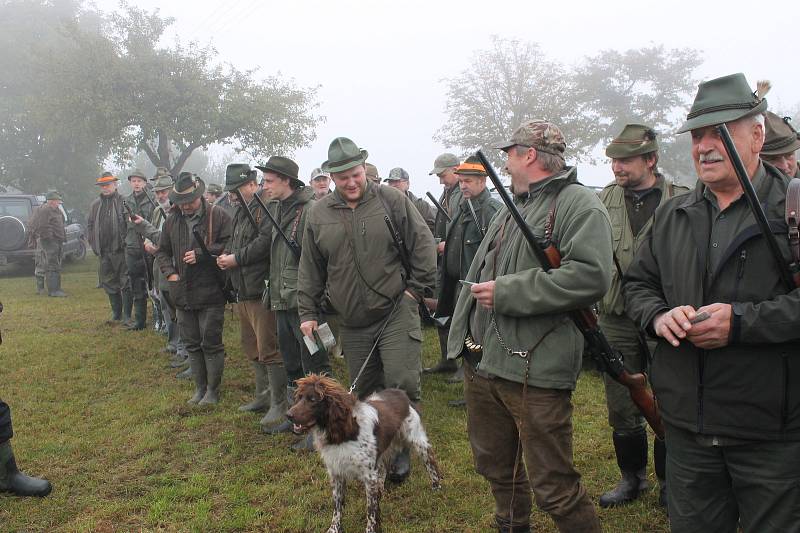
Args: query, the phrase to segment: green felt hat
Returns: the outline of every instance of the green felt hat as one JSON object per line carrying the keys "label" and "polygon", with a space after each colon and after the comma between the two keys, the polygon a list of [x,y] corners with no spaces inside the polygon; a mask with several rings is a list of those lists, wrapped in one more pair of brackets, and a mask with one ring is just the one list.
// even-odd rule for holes
{"label": "green felt hat", "polygon": [[790,123],[790,117],[781,117],[769,111],[765,115],[765,141],[760,154],[764,156],[776,156],[793,152],[800,149],[800,136]]}
{"label": "green felt hat", "polygon": [[256,173],[252,170],[248,164],[229,164],[226,168],[226,174],[224,190],[227,191],[232,191],[237,189],[246,183],[256,179]]}
{"label": "green felt hat", "polygon": [[628,124],[623,129],[621,133],[615,138],[611,142],[607,147],[605,153],[609,158],[625,158],[649,153],[657,151],[659,147],[656,137],[656,132],[651,128],[645,125],[639,124]]}
{"label": "green felt hat", "polygon": [[764,96],[768,88],[753,91],[742,73],[737,73],[701,83],[694,101],[686,120],[676,133],[682,133],[696,129],[731,122],[752,115],[765,112],[767,108],[767,102]]}
{"label": "green felt hat", "polygon": [[192,202],[204,194],[206,187],[202,179],[190,172],[181,172],[169,194],[169,200],[174,204],[180,204]]}
{"label": "green felt hat", "polygon": [[267,162],[263,165],[254,167],[264,172],[272,172],[289,179],[294,187],[301,187],[305,184],[298,178],[299,172],[299,165],[289,158],[281,156],[271,156]]}
{"label": "green felt hat", "polygon": [[359,149],[353,141],[344,137],[338,137],[332,141],[329,147],[328,154],[328,160],[321,164],[322,171],[333,173],[345,171],[362,164],[366,161],[368,154],[367,150]]}
{"label": "green felt hat", "polygon": [[165,190],[170,189],[175,185],[171,176],[167,174],[168,175],[161,175],[154,181],[153,186],[153,191],[161,191]]}
{"label": "green felt hat", "polygon": [[58,191],[54,190],[51,190],[46,193],[45,198],[47,200],[59,200],[59,201],[63,200],[62,196]]}
{"label": "green felt hat", "polygon": [[137,177],[145,181],[146,183],[147,179],[147,178],[142,171],[138,169],[135,169],[131,171],[131,172],[127,177],[128,181],[130,181],[132,177]]}

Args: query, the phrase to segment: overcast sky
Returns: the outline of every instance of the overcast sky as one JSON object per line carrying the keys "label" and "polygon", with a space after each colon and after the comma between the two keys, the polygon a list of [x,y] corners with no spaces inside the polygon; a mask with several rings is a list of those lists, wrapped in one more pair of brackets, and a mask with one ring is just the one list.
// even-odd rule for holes
{"label": "overcast sky", "polygon": [[[401,166],[410,172],[412,192],[439,191],[438,179],[428,176],[434,158],[446,149],[431,138],[444,122],[445,85],[441,80],[456,75],[468,66],[474,50],[488,48],[491,35],[539,42],[547,55],[570,64],[603,49],[625,50],[653,44],[700,49],[705,60],[698,72],[703,80],[742,71],[754,87],[757,79],[770,79],[774,87],[768,96],[771,108],[788,109],[800,103],[800,70],[796,61],[800,2],[784,0],[764,3],[721,1],[621,2],[536,1],[507,3],[470,1],[294,0],[272,1],[248,0],[129,0],[130,4],[151,10],[159,7],[162,14],[177,19],[170,33],[185,41],[213,42],[222,59],[242,68],[258,68],[263,77],[278,72],[304,86],[320,85],[318,113],[328,119],[317,128],[317,141],[294,154],[303,177],[327,158],[327,146],[336,136],[347,136],[369,151],[369,161],[377,165],[384,177],[392,167]],[[579,166],[579,176],[585,184],[602,185],[612,179],[608,166]],[[95,0],[98,7],[106,12],[117,8],[116,0]]]}

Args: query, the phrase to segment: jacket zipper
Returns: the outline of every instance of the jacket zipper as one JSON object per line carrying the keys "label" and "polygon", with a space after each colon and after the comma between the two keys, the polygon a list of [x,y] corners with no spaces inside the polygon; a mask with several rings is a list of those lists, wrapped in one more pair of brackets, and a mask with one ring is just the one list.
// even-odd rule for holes
{"label": "jacket zipper", "polygon": [[705,360],[708,352],[704,349],[698,359],[698,372],[697,405],[697,419],[698,433],[702,433],[703,429],[703,400],[704,378],[704,372]]}
{"label": "jacket zipper", "polygon": [[789,392],[790,392],[789,381],[789,367],[788,358],[786,353],[781,353],[782,371],[782,375],[783,379],[781,384],[782,388],[781,403],[781,432],[782,434],[785,430],[788,418]]}
{"label": "jacket zipper", "polygon": [[736,301],[738,298],[738,293],[741,279],[743,278],[744,272],[744,268],[747,256],[747,252],[746,249],[743,249],[740,254],[739,259],[737,266],[736,279],[733,294],[732,301]]}

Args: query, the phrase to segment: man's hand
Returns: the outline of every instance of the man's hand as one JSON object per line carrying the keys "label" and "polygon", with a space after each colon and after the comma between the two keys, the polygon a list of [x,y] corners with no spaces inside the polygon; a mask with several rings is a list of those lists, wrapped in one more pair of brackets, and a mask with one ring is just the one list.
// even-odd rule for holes
{"label": "man's hand", "polygon": [[679,346],[680,340],[686,337],[686,332],[692,328],[690,321],[696,317],[697,313],[691,305],[677,307],[656,316],[653,321],[653,328],[656,334],[669,342],[675,347]]}
{"label": "man's hand", "polygon": [[197,260],[196,257],[194,250],[190,250],[185,253],[183,258],[183,262],[187,264],[195,264]]}
{"label": "man's hand", "polygon": [[134,215],[132,219],[132,222],[135,224],[141,224],[143,221],[144,223],[144,218],[138,215]]}
{"label": "man's hand", "polygon": [[488,309],[493,309],[494,296],[495,280],[475,284],[470,286],[470,290],[473,297],[477,300],[479,304]]}
{"label": "man's hand", "polygon": [[729,341],[732,307],[730,304],[714,303],[697,309],[697,313],[705,312],[711,315],[710,318],[692,325],[687,334],[686,339],[698,348],[707,349],[711,349],[720,348],[728,345]]}
{"label": "man's hand", "polygon": [[152,255],[155,255],[159,248],[148,241],[144,243],[144,248],[146,252]]}
{"label": "man's hand", "polygon": [[437,252],[440,256],[441,255],[444,253],[445,247],[445,241],[440,241],[437,246]]}
{"label": "man's hand", "polygon": [[313,339],[313,332],[318,329],[318,323],[314,319],[310,321],[306,321],[300,324],[300,328],[303,335]]}
{"label": "man's hand", "polygon": [[167,281],[172,282],[176,282],[180,280],[180,278],[178,274],[172,274],[167,277]]}
{"label": "man's hand", "polygon": [[223,254],[217,257],[217,264],[219,268],[223,270],[237,268],[238,264],[236,260],[235,254]]}

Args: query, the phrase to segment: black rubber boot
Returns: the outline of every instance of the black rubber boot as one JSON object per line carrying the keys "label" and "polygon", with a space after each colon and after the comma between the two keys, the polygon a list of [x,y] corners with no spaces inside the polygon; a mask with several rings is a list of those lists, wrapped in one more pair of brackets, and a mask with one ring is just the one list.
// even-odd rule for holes
{"label": "black rubber boot", "polygon": [[224,371],[224,354],[220,354],[213,356],[205,356],[205,365],[207,373],[207,387],[205,395],[198,403],[198,405],[215,405],[219,403],[220,399],[220,392],[222,379]]}
{"label": "black rubber boot", "polygon": [[130,289],[122,290],[122,321],[123,325],[127,325],[131,323],[131,317],[132,313],[133,301]]}
{"label": "black rubber boot", "polygon": [[45,280],[44,276],[35,276],[36,282],[37,295],[46,295],[47,293],[46,289],[45,288]]}
{"label": "black rubber boot", "polygon": [[[273,380],[273,375],[271,372],[270,376],[271,404],[271,410],[275,407],[278,411],[283,413],[282,417],[272,421],[272,423],[278,422],[273,426],[267,425],[270,421],[270,413],[268,412],[260,422],[261,429],[263,433],[273,435],[292,431],[293,425],[284,415],[293,404],[296,390],[293,382],[285,385],[285,398],[281,399],[278,391],[275,387],[280,384],[280,380]],[[284,379],[283,383],[287,383],[285,369],[282,374],[278,373],[278,379],[282,375]],[[279,365],[270,365],[270,367],[276,367]]]}
{"label": "black rubber boot", "polygon": [[440,361],[433,367],[423,369],[423,373],[453,373],[458,369],[456,361],[447,359],[447,341],[449,330],[449,328],[437,328],[437,334],[439,338],[441,356],[440,357]]}
{"label": "black rubber boot", "polygon": [[531,533],[531,528],[529,524],[521,525],[512,525],[506,520],[502,520],[495,516],[495,524],[499,533]]}
{"label": "black rubber boot", "polygon": [[5,442],[0,445],[0,492],[5,492],[13,494],[17,496],[34,496],[43,497],[48,495],[52,489],[50,482],[44,479],[37,478],[26,475],[18,470],[13,453],[10,442]]}
{"label": "black rubber boot", "polygon": [[599,499],[599,505],[604,508],[612,507],[632,501],[638,498],[640,493],[648,488],[646,475],[647,453],[647,433],[643,430],[632,434],[613,433],[613,441],[618,465],[621,472],[621,479],[613,489],[603,494]]}
{"label": "black rubber boot", "polygon": [[666,457],[666,449],[664,440],[656,438],[654,441],[654,447],[653,451],[654,459],[654,469],[659,482],[659,505],[666,508],[668,503],[667,496],[666,465],[665,467]]}
{"label": "black rubber boot", "polygon": [[450,384],[456,384],[463,383],[464,379],[464,372],[463,365],[458,367],[458,369],[449,377],[445,381]]}
{"label": "black rubber boot", "polygon": [[255,396],[252,401],[239,407],[238,411],[249,412],[257,412],[269,409],[270,405],[270,387],[267,364],[257,361],[250,361],[254,371],[255,385]]}
{"label": "black rubber boot", "polygon": [[147,307],[147,298],[142,298],[133,300],[133,307],[134,319],[130,324],[125,326],[127,330],[138,331],[142,330],[146,328]]}
{"label": "black rubber boot", "polygon": [[122,317],[122,295],[119,293],[108,294],[108,296],[112,311],[112,322],[119,322]]}
{"label": "black rubber boot", "polygon": [[62,291],[61,286],[61,274],[58,272],[48,272],[47,274],[48,296],[53,297],[67,297],[67,294]]}
{"label": "black rubber boot", "polygon": [[388,476],[389,480],[399,484],[404,482],[410,474],[411,469],[410,452],[409,447],[404,447],[401,451],[396,454],[392,462]]}

